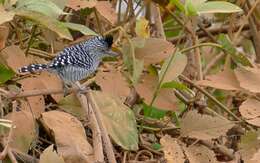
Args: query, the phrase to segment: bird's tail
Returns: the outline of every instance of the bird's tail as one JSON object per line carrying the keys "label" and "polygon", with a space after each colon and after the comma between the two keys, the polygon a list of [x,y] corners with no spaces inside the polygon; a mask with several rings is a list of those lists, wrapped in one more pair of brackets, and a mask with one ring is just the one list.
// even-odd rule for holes
{"label": "bird's tail", "polygon": [[25,73],[30,72],[28,73],[38,72],[44,70],[48,68],[48,65],[44,64],[31,64],[27,66],[24,66],[18,69],[18,72],[21,73]]}

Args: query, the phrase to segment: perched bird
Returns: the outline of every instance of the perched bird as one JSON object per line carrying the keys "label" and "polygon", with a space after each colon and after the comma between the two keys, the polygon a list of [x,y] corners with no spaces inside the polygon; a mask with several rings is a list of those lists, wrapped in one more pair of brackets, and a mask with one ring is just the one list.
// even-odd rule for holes
{"label": "perched bird", "polygon": [[110,34],[104,37],[102,36],[96,36],[91,38],[86,41],[66,48],[57,55],[50,63],[46,64],[31,64],[27,66],[21,67],[18,71],[21,73],[30,73],[37,72],[45,70],[55,73],[64,81],[65,85],[70,85],[86,77],[95,72],[101,62],[103,57],[108,56],[116,56],[116,53],[111,50],[111,47],[113,43],[113,38]]}

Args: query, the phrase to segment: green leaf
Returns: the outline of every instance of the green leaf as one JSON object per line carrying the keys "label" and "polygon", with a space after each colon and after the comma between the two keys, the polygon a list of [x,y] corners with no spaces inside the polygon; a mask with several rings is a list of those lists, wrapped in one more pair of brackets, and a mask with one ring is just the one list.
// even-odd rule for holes
{"label": "green leaf", "polygon": [[243,65],[244,66],[251,66],[251,67],[253,66],[248,58],[240,52],[238,52],[232,43],[228,36],[229,35],[224,34],[220,34],[218,38],[219,45],[220,44],[221,44],[223,48],[224,49],[229,53],[234,61]]}
{"label": "green leaf", "polygon": [[188,87],[182,83],[178,82],[173,80],[174,81],[163,83],[161,87],[162,88],[174,88],[180,90],[188,90]]}
{"label": "green leaf", "polygon": [[63,25],[70,29],[78,31],[85,35],[94,35],[94,36],[98,35],[98,34],[86,26],[79,24],[72,23],[66,22],[64,23],[63,24]]}
{"label": "green leaf", "polygon": [[172,54],[175,56],[170,56],[164,63],[160,72],[159,73],[159,81],[163,80],[162,83],[170,82],[178,77],[184,70],[187,64],[187,56],[179,52]]}
{"label": "green leaf", "polygon": [[93,92],[93,96],[97,105],[99,109],[102,113],[103,120],[109,134],[116,144],[117,144],[126,150],[138,150],[138,134],[137,127],[134,114],[133,114],[132,110],[122,103],[120,99],[116,97],[96,91],[97,92]]}
{"label": "green leaf", "polygon": [[15,74],[15,72],[5,66],[1,64],[0,65],[0,84],[4,83],[12,78]]}
{"label": "green leaf", "polygon": [[199,14],[210,13],[228,13],[241,12],[242,10],[241,8],[231,3],[223,1],[208,1],[210,2],[203,3],[197,7],[197,10]]}
{"label": "green leaf", "polygon": [[168,3],[175,5],[176,5],[176,6],[180,11],[184,11],[185,9],[184,10],[184,5],[179,1],[181,0],[170,0],[170,2]]}
{"label": "green leaf", "polygon": [[160,150],[161,148],[161,144],[157,143],[153,143],[152,146],[153,149],[156,150]]}
{"label": "green leaf", "polygon": [[196,7],[191,0],[187,0],[186,2],[185,0],[185,14],[189,16],[194,16],[198,15],[198,11],[197,11]]}
{"label": "green leaf", "polygon": [[165,110],[161,110],[153,106],[150,106],[144,103],[143,106],[144,116],[155,119],[159,119],[163,118],[166,114],[167,111]]}
{"label": "green leaf", "polygon": [[16,13],[16,15],[23,17],[27,19],[29,19],[44,26],[49,29],[55,32],[61,37],[69,40],[73,40],[73,39],[69,31],[64,25],[63,23],[55,19],[40,13],[33,11],[17,10]]}
{"label": "green leaf", "polygon": [[59,15],[69,14],[70,13],[66,13],[53,2],[49,0],[18,0],[16,4],[17,5],[16,10],[26,10],[38,12],[45,15],[56,18],[58,18]]}
{"label": "green leaf", "polygon": [[50,145],[50,146],[46,148],[40,156],[40,160],[39,163],[65,163],[64,159],[60,156],[57,153],[54,149],[54,145]]}

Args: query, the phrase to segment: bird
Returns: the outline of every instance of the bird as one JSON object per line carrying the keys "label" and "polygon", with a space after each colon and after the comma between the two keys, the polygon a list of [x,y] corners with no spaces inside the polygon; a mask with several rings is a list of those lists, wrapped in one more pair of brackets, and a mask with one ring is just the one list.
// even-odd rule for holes
{"label": "bird", "polygon": [[53,60],[46,64],[32,64],[19,68],[18,71],[20,73],[32,73],[44,71],[46,70],[50,72],[58,75],[63,82],[64,89],[87,77],[94,73],[97,69],[100,63],[104,57],[109,56],[117,56],[117,53],[112,51],[111,49],[113,42],[113,35],[107,35],[105,36],[95,36],[83,42],[65,48],[60,52],[57,55]]}

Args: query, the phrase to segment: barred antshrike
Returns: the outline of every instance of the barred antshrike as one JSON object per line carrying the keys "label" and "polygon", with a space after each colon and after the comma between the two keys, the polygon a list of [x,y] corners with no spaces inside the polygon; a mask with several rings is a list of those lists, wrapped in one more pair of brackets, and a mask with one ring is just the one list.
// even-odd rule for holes
{"label": "barred antshrike", "polygon": [[110,35],[104,37],[98,36],[93,37],[86,41],[66,48],[57,55],[50,63],[46,64],[31,64],[27,66],[21,67],[19,70],[20,73],[24,73],[29,72],[29,73],[38,72],[43,70],[47,70],[55,73],[67,84],[71,84],[84,78],[88,76],[94,72],[97,68],[102,60],[103,57],[108,56],[115,56],[116,54],[115,52],[111,51],[111,47],[113,43],[113,37]]}

